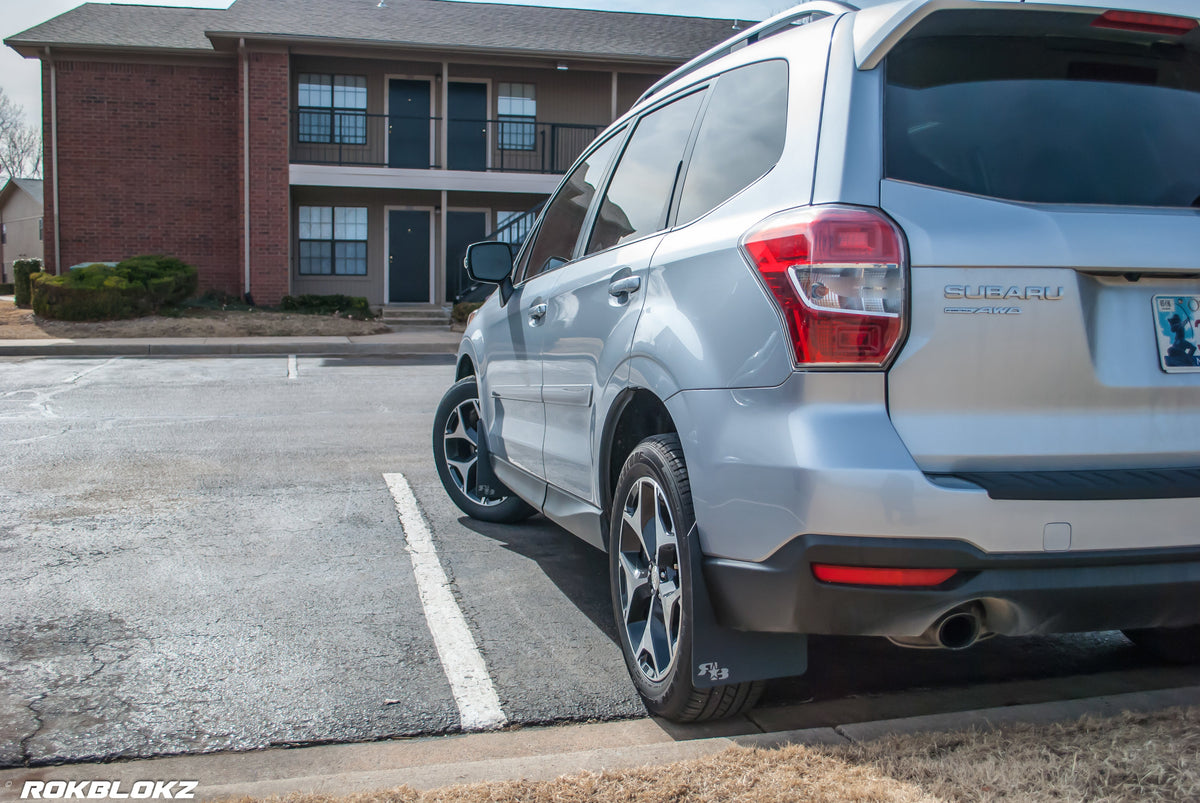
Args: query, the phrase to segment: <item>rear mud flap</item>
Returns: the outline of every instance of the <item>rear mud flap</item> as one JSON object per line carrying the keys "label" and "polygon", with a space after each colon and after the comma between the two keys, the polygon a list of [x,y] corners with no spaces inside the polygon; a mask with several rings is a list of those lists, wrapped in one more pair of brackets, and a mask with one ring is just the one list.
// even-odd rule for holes
{"label": "rear mud flap", "polygon": [[719,624],[707,591],[697,528],[695,524],[680,545],[683,552],[681,563],[691,568],[682,574],[685,603],[689,605],[692,625],[692,644],[691,667],[693,684],[700,689],[737,683],[800,675],[807,670],[807,636],[802,634],[756,633],[734,630]]}

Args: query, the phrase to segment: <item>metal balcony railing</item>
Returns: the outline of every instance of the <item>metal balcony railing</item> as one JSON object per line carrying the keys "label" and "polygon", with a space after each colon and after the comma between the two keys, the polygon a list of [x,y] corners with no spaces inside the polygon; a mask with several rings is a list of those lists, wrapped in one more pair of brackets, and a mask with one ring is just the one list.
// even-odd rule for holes
{"label": "metal balcony railing", "polygon": [[448,120],[446,156],[440,154],[442,119],[391,116],[350,111],[297,109],[291,112],[291,163],[304,164],[437,169],[564,174],[604,126],[546,122],[517,117],[494,120]]}

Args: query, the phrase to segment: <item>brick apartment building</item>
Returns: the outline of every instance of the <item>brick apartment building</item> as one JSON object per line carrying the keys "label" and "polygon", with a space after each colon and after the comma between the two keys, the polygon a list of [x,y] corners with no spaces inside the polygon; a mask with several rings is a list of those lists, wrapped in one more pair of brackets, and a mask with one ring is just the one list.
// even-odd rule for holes
{"label": "brick apartment building", "polygon": [[288,293],[342,293],[367,297],[374,304],[443,304],[462,287],[461,256],[465,245],[505,226],[498,237],[519,237],[528,217],[594,135],[628,108],[658,77],[732,34],[736,21],[433,0],[238,0],[227,10],[86,4],[4,41],[24,56],[42,60],[45,200],[45,258],[50,271],[147,252],[172,254],[199,266],[202,286],[272,304]]}

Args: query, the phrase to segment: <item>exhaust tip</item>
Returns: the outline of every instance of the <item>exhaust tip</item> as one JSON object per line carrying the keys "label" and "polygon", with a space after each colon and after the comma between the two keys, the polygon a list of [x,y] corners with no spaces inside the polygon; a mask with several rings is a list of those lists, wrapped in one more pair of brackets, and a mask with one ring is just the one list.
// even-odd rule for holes
{"label": "exhaust tip", "polygon": [[937,641],[941,647],[951,650],[963,650],[973,645],[979,638],[981,631],[981,623],[977,614],[968,612],[959,612],[946,617],[937,628]]}

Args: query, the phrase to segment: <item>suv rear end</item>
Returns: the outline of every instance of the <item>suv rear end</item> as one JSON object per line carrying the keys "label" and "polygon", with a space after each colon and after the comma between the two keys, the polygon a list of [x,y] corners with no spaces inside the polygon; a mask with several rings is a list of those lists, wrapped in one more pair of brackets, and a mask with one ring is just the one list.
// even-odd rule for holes
{"label": "suv rear end", "polygon": [[985,635],[1191,626],[1200,621],[1200,371],[1193,359],[1200,298],[1200,33],[1195,18],[1099,8],[933,0],[927,4],[893,3],[820,21],[832,27],[810,207],[769,217],[744,235],[742,249],[788,336],[794,370],[776,387],[684,391],[674,404],[682,416],[707,423],[686,445],[710,593],[722,622],[739,630],[888,636],[912,645],[962,647]]}

